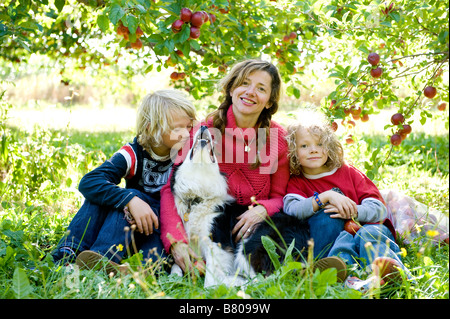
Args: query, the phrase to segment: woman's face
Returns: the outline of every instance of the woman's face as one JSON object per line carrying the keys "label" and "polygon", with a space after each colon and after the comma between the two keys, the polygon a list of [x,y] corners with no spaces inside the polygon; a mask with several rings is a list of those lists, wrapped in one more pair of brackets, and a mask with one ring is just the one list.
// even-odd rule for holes
{"label": "woman's face", "polygon": [[271,92],[272,79],[269,73],[260,69],[249,74],[247,78],[245,78],[241,85],[233,89],[229,94],[232,96],[233,110],[237,123],[239,127],[251,127],[255,126],[258,118],[263,109],[272,107],[269,103]]}

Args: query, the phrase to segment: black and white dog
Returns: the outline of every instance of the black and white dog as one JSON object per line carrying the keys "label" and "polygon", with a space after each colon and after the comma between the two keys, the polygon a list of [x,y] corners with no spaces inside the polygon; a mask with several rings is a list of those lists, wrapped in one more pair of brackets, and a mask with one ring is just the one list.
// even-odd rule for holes
{"label": "black and white dog", "polygon": [[[232,229],[236,223],[235,218],[245,211],[244,207],[233,204],[233,198],[228,194],[228,190],[226,177],[220,171],[214,151],[213,142],[209,131],[206,126],[202,126],[195,134],[192,147],[181,165],[174,167],[171,184],[177,210],[183,222],[188,238],[190,247],[203,258],[206,264],[204,287],[224,284],[228,286],[242,286],[258,272],[272,273],[273,265],[261,241],[261,236],[267,236],[274,240],[278,249],[277,253],[282,257],[285,250],[294,239],[296,255],[306,254],[307,241],[309,237],[309,232],[307,226],[295,218],[280,212],[271,218],[271,223],[261,222],[250,237],[236,244],[231,234]],[[182,275],[182,269],[175,263],[172,268],[172,273]],[[227,206],[227,214],[223,213]]]}

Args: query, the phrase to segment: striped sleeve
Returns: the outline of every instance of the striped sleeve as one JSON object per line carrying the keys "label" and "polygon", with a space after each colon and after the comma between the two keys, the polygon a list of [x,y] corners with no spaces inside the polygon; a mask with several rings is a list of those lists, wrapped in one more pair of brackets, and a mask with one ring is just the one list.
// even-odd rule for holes
{"label": "striped sleeve", "polygon": [[117,152],[120,154],[125,158],[127,164],[127,168],[126,173],[124,177],[125,179],[129,179],[133,178],[136,174],[137,168],[137,157],[135,152],[130,144],[129,143],[125,145]]}

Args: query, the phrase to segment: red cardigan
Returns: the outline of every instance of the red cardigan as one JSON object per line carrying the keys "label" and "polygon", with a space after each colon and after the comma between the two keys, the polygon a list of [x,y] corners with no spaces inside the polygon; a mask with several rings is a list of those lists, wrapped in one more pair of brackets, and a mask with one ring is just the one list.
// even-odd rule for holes
{"label": "red cardigan", "polygon": [[[237,204],[247,206],[252,204],[251,197],[255,196],[256,201],[265,207],[270,217],[283,208],[283,198],[285,194],[289,177],[288,145],[285,139],[286,131],[282,126],[272,120],[270,128],[270,135],[264,148],[260,151],[261,163],[260,167],[255,169],[251,168],[256,152],[254,134],[255,130],[237,128],[236,121],[230,105],[227,115],[227,123],[225,132],[220,143],[215,144],[220,170],[227,175],[229,190],[229,194],[235,198]],[[170,188],[170,177],[169,182],[161,189],[161,206],[160,211],[161,237],[165,250],[169,253],[171,245],[176,242],[187,242],[187,237],[180,217],[177,212],[173,195]],[[213,135],[219,131],[212,127],[212,118],[206,124]],[[244,152],[243,137],[252,150],[248,153]],[[195,133],[197,128],[192,131],[191,138]],[[178,158],[176,163],[181,162]]]}

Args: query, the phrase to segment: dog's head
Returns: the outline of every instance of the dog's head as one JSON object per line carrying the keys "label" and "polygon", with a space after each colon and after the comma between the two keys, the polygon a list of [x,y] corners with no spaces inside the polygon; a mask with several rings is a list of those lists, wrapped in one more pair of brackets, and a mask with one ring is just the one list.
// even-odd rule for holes
{"label": "dog's head", "polygon": [[182,164],[176,168],[172,177],[171,185],[174,195],[180,199],[188,200],[194,198],[210,199],[215,198],[224,201],[230,201],[231,197],[227,193],[228,187],[226,177],[220,171],[219,165],[215,154],[211,134],[206,126],[201,126],[194,136],[193,144]]}
{"label": "dog's head", "polygon": [[216,164],[217,160],[214,151],[213,143],[211,135],[207,127],[202,125],[194,136],[193,145],[189,152],[187,157],[184,161],[189,161],[193,163],[200,164]]}

